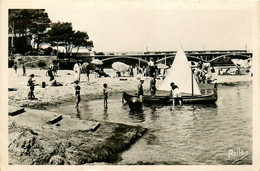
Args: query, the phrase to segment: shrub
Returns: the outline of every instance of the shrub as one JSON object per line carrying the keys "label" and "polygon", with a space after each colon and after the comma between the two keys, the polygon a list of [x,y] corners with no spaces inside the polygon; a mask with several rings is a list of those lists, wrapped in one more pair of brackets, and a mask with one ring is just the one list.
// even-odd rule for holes
{"label": "shrub", "polygon": [[14,60],[10,59],[12,60],[8,60],[8,66],[9,68],[13,67],[14,63]]}
{"label": "shrub", "polygon": [[45,67],[46,65],[46,63],[45,62],[41,60],[40,62],[39,60],[38,66],[41,67]]}

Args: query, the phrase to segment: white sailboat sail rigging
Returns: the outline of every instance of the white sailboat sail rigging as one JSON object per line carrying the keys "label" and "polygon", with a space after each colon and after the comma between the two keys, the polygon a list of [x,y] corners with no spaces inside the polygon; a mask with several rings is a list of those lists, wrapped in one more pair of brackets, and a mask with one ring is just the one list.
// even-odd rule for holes
{"label": "white sailboat sail rigging", "polygon": [[[169,91],[171,90],[170,83],[173,82],[177,85],[182,93],[187,93],[197,95],[201,95],[201,93],[198,84],[195,79],[196,78],[192,77],[191,70],[188,60],[182,48],[180,46],[179,48],[176,55],[172,65],[165,78],[161,84],[158,88],[158,90],[162,90]],[[192,90],[192,88],[193,89],[193,93]],[[193,88],[192,87],[193,84]]]}

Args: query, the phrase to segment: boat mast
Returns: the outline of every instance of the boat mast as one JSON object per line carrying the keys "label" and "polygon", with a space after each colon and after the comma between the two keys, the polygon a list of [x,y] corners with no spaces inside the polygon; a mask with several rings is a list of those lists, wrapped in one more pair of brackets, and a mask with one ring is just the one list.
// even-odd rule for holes
{"label": "boat mast", "polygon": [[194,94],[193,81],[193,71],[191,67],[191,77],[192,89],[192,97]]}

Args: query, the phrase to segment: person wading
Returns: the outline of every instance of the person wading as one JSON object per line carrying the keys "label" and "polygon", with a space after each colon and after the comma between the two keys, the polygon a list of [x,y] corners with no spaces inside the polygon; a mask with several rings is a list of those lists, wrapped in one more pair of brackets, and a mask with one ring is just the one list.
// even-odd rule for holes
{"label": "person wading", "polygon": [[108,100],[108,95],[107,84],[103,84],[103,88],[104,102],[104,108],[107,109],[108,108],[107,103],[108,105],[107,98]]}
{"label": "person wading", "polygon": [[141,79],[139,84],[138,87],[138,97],[139,97],[141,102],[143,102],[143,87],[144,79]]}
{"label": "person wading", "polygon": [[79,106],[80,100],[81,102],[80,91],[81,87],[79,86],[79,82],[77,81],[75,81],[75,85],[74,86],[75,90],[76,102],[76,106],[74,107],[78,108]]}
{"label": "person wading", "polygon": [[156,93],[156,89],[157,91],[156,86],[156,81],[155,76],[151,79],[150,84],[150,88],[151,94],[153,97]]}
{"label": "person wading", "polygon": [[181,94],[177,85],[176,86],[173,82],[169,85],[171,86],[171,90],[170,97],[174,98],[173,99],[173,106],[180,105],[184,104],[183,103],[183,100],[181,96]]}

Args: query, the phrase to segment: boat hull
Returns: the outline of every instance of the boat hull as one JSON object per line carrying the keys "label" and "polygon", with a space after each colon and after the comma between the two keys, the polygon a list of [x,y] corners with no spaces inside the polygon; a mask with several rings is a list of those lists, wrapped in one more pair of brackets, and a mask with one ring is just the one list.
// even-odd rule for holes
{"label": "boat hull", "polygon": [[[217,101],[218,97],[216,93],[211,95],[191,96],[182,96],[183,102],[185,104],[197,104],[195,103],[201,104],[210,103],[214,103]],[[143,102],[145,103],[149,103],[166,104],[172,104],[174,99],[169,96],[154,96],[144,95],[143,98]],[[134,97],[138,97],[135,95],[131,95],[125,92],[123,92],[122,99],[126,101],[127,102],[129,102],[130,99]]]}

